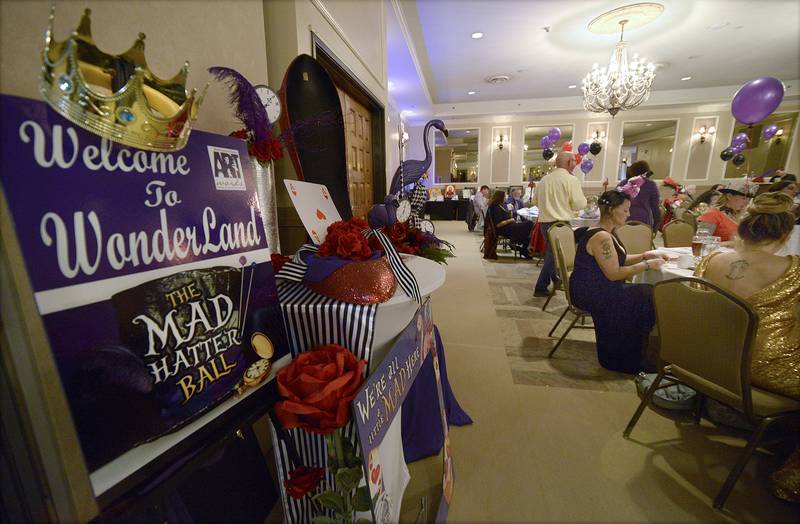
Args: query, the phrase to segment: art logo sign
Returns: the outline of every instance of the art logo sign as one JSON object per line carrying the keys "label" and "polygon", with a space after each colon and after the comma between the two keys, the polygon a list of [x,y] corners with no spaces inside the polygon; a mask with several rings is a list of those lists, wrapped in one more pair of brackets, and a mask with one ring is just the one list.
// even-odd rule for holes
{"label": "art logo sign", "polygon": [[212,170],[215,186],[217,190],[230,190],[247,191],[241,160],[238,151],[220,147],[208,146],[208,152]]}
{"label": "art logo sign", "polygon": [[72,125],[41,102],[0,94],[3,168],[0,177],[36,302],[90,470],[94,470],[143,442],[151,441],[197,418],[231,395],[249,371],[269,368],[250,340],[273,347],[275,360],[288,353],[276,287],[245,143],[237,139],[194,131],[186,147],[175,154],[144,151],[123,147]]}

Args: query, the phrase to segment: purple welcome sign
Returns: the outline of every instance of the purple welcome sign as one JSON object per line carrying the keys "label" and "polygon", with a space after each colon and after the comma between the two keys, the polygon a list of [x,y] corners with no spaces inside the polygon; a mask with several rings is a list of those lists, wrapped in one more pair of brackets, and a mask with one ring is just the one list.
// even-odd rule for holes
{"label": "purple welcome sign", "polygon": [[149,441],[188,422],[231,394],[249,370],[244,383],[256,384],[265,365],[250,339],[257,336],[260,351],[271,342],[276,360],[288,352],[267,245],[244,141],[194,130],[186,147],[175,153],[157,153],[125,147],[78,128],[38,101],[0,94],[2,170],[0,177],[32,287],[90,471],[94,470],[141,442]]}

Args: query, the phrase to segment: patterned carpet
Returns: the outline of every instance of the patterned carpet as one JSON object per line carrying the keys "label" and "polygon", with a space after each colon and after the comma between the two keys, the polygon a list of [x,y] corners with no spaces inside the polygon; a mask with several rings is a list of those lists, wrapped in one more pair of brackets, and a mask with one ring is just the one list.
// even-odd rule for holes
{"label": "patterned carpet", "polygon": [[[504,338],[504,344],[515,384],[546,386],[580,389],[613,391],[630,390],[633,386],[629,376],[603,369],[597,362],[594,333],[593,329],[579,329],[580,322],[572,330],[552,358],[548,359],[547,355],[572,320],[572,315],[568,313],[552,337],[547,334],[566,308],[566,301],[562,292],[558,292],[548,305],[547,310],[541,311],[546,298],[533,297],[533,286],[540,272],[535,262],[513,257],[512,253],[498,250],[499,260],[483,260],[483,267],[489,283],[494,307]],[[475,235],[476,249],[480,247],[481,237]]]}

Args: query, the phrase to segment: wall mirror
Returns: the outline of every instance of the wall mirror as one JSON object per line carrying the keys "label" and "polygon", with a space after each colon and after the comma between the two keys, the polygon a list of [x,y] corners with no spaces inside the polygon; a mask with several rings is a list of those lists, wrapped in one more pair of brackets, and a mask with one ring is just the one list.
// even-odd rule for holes
{"label": "wall mirror", "polygon": [[[778,170],[785,170],[792,141],[797,126],[798,112],[782,113],[771,115],[761,122],[750,127],[737,123],[734,127],[733,135],[726,141],[726,145],[730,143],[733,136],[741,132],[746,133],[750,139],[743,153],[746,159],[746,163],[738,168],[731,162],[726,162],[725,178],[740,178],[749,172],[759,176],[770,177]],[[770,140],[765,140],[762,135],[763,129],[774,123],[778,128],[777,132]]]}
{"label": "wall mirror", "polygon": [[677,124],[677,120],[659,120],[650,121],[624,122],[618,177],[619,181],[626,178],[626,171],[628,166],[637,161],[647,161],[653,173],[653,179],[663,179],[670,175],[673,162]]}
{"label": "wall mirror", "polygon": [[[573,132],[573,125],[554,125],[528,126],[525,128],[523,161],[522,170],[522,181],[538,180],[554,168],[554,158],[549,161],[544,160],[540,143],[541,139],[545,136],[552,127],[558,127],[561,131],[561,136],[560,140],[550,147],[556,154],[560,151],[565,141],[572,140]],[[574,150],[578,147],[575,143]]]}
{"label": "wall mirror", "polygon": [[448,129],[450,135],[446,137],[440,133],[436,133],[435,158],[435,184],[470,183],[475,183],[478,179],[479,155],[479,137],[480,133],[478,127],[468,129]]}

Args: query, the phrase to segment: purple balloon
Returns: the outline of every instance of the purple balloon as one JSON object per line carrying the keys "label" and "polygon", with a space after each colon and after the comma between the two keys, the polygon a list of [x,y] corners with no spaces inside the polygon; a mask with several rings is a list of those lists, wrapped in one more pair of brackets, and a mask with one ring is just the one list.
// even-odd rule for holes
{"label": "purple balloon", "polygon": [[762,135],[764,139],[768,140],[774,137],[778,130],[778,126],[774,124],[767,126],[763,129]]}
{"label": "purple balloon", "polygon": [[741,143],[735,143],[730,146],[733,151],[737,154],[743,152],[747,144],[739,142]]}
{"label": "purple balloon", "polygon": [[540,141],[540,145],[542,149],[549,149],[552,144],[550,137],[546,135],[542,137]]}
{"label": "purple balloon", "polygon": [[736,120],[742,123],[750,125],[759,122],[774,112],[782,101],[784,94],[784,86],[779,79],[771,77],[760,77],[748,82],[741,87],[734,96],[731,105],[731,111]]}
{"label": "purple balloon", "polygon": [[732,142],[733,145],[742,144],[746,144],[748,140],[748,137],[746,133],[742,132],[736,134],[733,139]]}
{"label": "purple balloon", "polygon": [[584,156],[589,153],[590,149],[590,147],[588,143],[581,143],[578,147],[578,153],[583,156]]}
{"label": "purple balloon", "polygon": [[555,127],[549,129],[548,134],[549,137],[552,143],[554,143],[558,141],[561,137],[561,132],[559,128]]}
{"label": "purple balloon", "polygon": [[582,171],[585,173],[589,173],[593,168],[593,161],[587,158],[582,161],[580,166]]}

